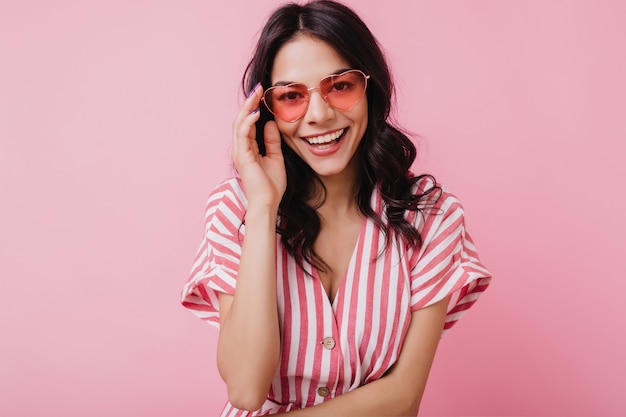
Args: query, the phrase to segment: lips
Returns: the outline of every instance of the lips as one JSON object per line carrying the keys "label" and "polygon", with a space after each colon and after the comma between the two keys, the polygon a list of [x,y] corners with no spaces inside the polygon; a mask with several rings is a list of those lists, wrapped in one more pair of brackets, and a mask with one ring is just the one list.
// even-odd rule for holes
{"label": "lips", "polygon": [[306,137],[302,138],[312,146],[327,145],[340,138],[346,130],[345,128],[330,132],[322,135]]}
{"label": "lips", "polygon": [[320,157],[326,157],[331,155],[338,151],[342,146],[342,139],[347,135],[348,128],[344,128],[314,136],[300,137],[307,145],[308,151],[313,155]]}

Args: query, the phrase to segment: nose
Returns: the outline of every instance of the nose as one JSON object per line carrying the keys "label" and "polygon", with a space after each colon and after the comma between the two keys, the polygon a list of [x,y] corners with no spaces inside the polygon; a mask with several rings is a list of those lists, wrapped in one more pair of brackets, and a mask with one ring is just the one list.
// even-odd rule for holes
{"label": "nose", "polygon": [[313,123],[320,124],[334,117],[334,108],[322,97],[319,87],[310,90],[309,101],[307,111],[304,116],[304,120],[308,123]]}

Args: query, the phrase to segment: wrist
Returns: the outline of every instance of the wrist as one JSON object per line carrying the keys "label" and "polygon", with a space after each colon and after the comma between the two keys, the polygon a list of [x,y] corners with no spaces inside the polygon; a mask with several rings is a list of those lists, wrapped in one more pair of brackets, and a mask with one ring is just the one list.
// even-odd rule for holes
{"label": "wrist", "polygon": [[245,223],[247,228],[252,225],[270,225],[273,231],[275,228],[278,215],[278,204],[275,205],[271,204],[255,204],[253,205],[249,205],[244,216]]}

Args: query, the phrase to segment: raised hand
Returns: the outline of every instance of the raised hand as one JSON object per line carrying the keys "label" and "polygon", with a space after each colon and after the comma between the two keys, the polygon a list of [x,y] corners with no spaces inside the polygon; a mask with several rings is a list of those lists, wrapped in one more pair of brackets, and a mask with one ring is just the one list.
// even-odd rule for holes
{"label": "raised hand", "polygon": [[242,180],[249,206],[261,206],[277,209],[286,188],[286,175],[284,161],[281,149],[281,139],[276,123],[272,121],[267,122],[264,128],[264,140],[266,152],[265,156],[261,155],[256,140],[256,134],[255,123],[259,120],[260,111],[255,111],[260,105],[263,89],[258,84],[243,104],[233,124],[233,137],[232,156],[234,164]]}

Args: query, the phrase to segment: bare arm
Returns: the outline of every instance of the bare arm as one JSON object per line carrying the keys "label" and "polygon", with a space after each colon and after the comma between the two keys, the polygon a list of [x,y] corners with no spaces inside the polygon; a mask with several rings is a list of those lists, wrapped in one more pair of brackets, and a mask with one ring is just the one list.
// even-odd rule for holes
{"label": "bare arm", "polygon": [[245,233],[234,296],[219,294],[220,330],[217,353],[218,369],[227,386],[229,400],[235,407],[251,411],[260,408],[265,400],[279,361],[280,349],[279,320],[277,311],[275,234],[278,206],[286,185],[285,169],[280,146],[280,135],[274,122],[269,122],[265,127],[266,156],[260,156],[255,139],[254,123],[258,120],[259,114],[251,111],[260,104],[261,88],[246,100],[233,126],[233,160],[242,180],[248,203],[245,219]]}
{"label": "bare arm", "polygon": [[443,329],[449,298],[445,299],[430,306],[412,313],[411,320],[398,360],[391,370],[381,378],[316,406],[281,414],[296,417],[335,416],[349,417],[412,416],[417,415],[430,370]]}

